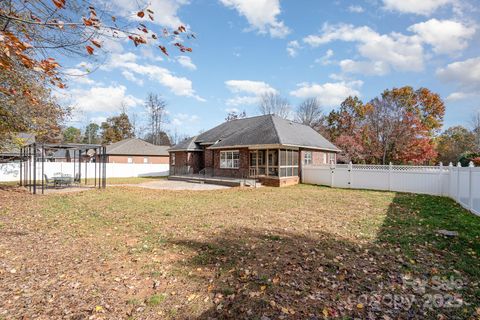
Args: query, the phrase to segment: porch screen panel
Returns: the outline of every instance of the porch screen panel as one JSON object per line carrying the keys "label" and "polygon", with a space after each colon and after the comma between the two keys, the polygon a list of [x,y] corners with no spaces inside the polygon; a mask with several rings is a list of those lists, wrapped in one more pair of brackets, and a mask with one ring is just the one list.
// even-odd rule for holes
{"label": "porch screen panel", "polygon": [[280,177],[284,177],[297,176],[298,174],[298,151],[294,150],[281,150],[280,153]]}
{"label": "porch screen panel", "polygon": [[271,176],[278,176],[278,150],[274,149],[276,150],[269,150],[268,155],[268,175]]}
{"label": "porch screen panel", "polygon": [[287,151],[285,150],[280,150],[280,166],[285,166],[287,164],[286,155]]}

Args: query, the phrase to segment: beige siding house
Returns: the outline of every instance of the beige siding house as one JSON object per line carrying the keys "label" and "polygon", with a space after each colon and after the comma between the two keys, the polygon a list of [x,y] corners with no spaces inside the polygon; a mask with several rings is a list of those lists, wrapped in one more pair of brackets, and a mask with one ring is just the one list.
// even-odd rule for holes
{"label": "beige siding house", "polygon": [[124,163],[147,164],[169,164],[169,154],[167,150],[171,147],[169,146],[158,146],[137,138],[129,138],[106,146],[106,150],[107,158],[107,162],[112,163]]}

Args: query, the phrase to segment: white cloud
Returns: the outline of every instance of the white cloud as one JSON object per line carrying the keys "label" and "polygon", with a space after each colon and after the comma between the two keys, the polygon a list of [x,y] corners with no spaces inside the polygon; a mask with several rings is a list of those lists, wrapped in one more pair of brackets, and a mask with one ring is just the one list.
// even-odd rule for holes
{"label": "white cloud", "polygon": [[312,83],[302,83],[298,84],[298,89],[292,91],[289,93],[293,96],[301,98],[308,98],[313,97],[317,98],[321,105],[325,107],[334,107],[339,105],[349,96],[360,96],[360,93],[357,89],[363,85],[362,81],[356,80],[358,81],[327,83],[322,84]]}
{"label": "white cloud", "polygon": [[456,84],[460,91],[452,93],[447,99],[452,100],[458,100],[468,98],[473,95],[477,95],[480,90],[480,56],[462,61],[459,61],[449,64],[444,68],[439,68],[436,73],[441,80],[451,83]]}
{"label": "white cloud", "polygon": [[229,80],[225,82],[227,87],[231,92],[236,93],[242,93],[240,92],[252,94],[257,96],[261,95],[265,93],[275,93],[278,91],[272,87],[268,84],[262,81],[240,80]]}
{"label": "white cloud", "polygon": [[180,126],[185,124],[189,124],[197,122],[200,118],[196,115],[191,115],[183,113],[177,113],[173,118],[171,122],[173,126]]}
{"label": "white cloud", "polygon": [[337,40],[349,42],[358,42],[358,52],[364,57],[372,61],[379,61],[398,71],[421,71],[424,67],[424,53],[422,43],[418,36],[406,36],[400,33],[380,34],[376,32],[367,26],[355,27],[352,25],[347,25],[343,24],[334,26],[326,24],[322,29],[322,35],[310,35],[304,38],[303,41],[313,47],[317,47],[324,44]]}
{"label": "white cloud", "polygon": [[76,84],[80,84],[91,85],[95,83],[95,81],[88,77],[89,72],[88,71],[75,68],[68,68],[70,69],[65,69],[64,72],[65,75],[68,80],[69,81]]}
{"label": "white cloud", "polygon": [[126,79],[135,83],[141,86],[144,84],[143,80],[136,77],[132,72],[125,70],[121,72],[123,73],[122,74],[125,78]]}
{"label": "white cloud", "polygon": [[430,20],[412,25],[407,29],[413,34],[407,35],[395,32],[387,34],[380,34],[367,26],[356,27],[352,25],[341,24],[337,25],[324,25],[320,34],[306,36],[303,41],[314,48],[337,40],[341,41],[358,43],[358,53],[364,58],[359,61],[348,59],[340,62],[341,70],[347,73],[364,73],[378,75],[384,75],[392,70],[421,72],[424,68],[426,57],[424,45],[431,45],[435,54],[451,54],[459,52],[468,46],[468,42],[475,34],[475,26],[468,26],[456,21],[431,19]]}
{"label": "white cloud", "polygon": [[76,89],[70,90],[70,96],[65,98],[69,101],[71,106],[78,111],[83,112],[112,112],[120,110],[123,104],[128,108],[134,107],[142,104],[143,100],[137,98],[131,95],[126,94],[126,86],[119,86],[97,87],[92,87],[88,89]]}
{"label": "white cloud", "polygon": [[101,38],[101,42],[102,50],[103,50],[110,53],[120,53],[124,51],[123,45],[122,44],[120,38],[106,37],[106,36]]}
{"label": "white cloud", "polygon": [[178,56],[177,59],[178,63],[182,66],[190,70],[196,70],[197,68],[195,64],[194,64],[189,56]]}
{"label": "white cloud", "polygon": [[363,7],[358,5],[350,5],[348,8],[349,11],[355,13],[363,13],[364,11]]}
{"label": "white cloud", "polygon": [[238,113],[241,111],[237,108],[227,108],[226,107],[225,112],[230,113]]}
{"label": "white cloud", "polygon": [[84,61],[81,62],[76,65],[76,68],[80,68],[86,70],[86,71],[90,70],[95,66],[92,63]]}
{"label": "white cloud", "polygon": [[258,104],[259,100],[259,97],[257,96],[237,96],[226,100],[226,105],[231,106],[236,106],[253,105]]}
{"label": "white cloud", "polygon": [[137,77],[145,77],[153,81],[155,81],[170,89],[170,91],[176,95],[181,96],[193,97],[199,101],[204,101],[206,100],[197,95],[192,86],[192,81],[184,77],[175,76],[170,70],[155,65],[147,64],[140,64],[136,62],[136,56],[132,53],[126,53],[124,54],[112,54],[106,65],[101,68],[106,70],[119,69],[137,75]]}
{"label": "white cloud", "polygon": [[324,65],[328,65],[332,63],[333,62],[329,59],[334,55],[334,53],[332,49],[328,49],[325,54],[325,55],[319,58],[315,59],[315,63],[318,63]]}
{"label": "white cloud", "polygon": [[257,104],[261,95],[268,93],[277,93],[277,90],[272,87],[268,84],[262,81],[240,80],[229,80],[225,82],[227,87],[232,93],[239,94],[247,94],[245,95],[238,95],[234,97],[227,100],[226,104],[230,106],[250,105]]}
{"label": "white cloud", "polygon": [[106,122],[107,118],[108,117],[102,116],[98,116],[94,117],[91,117],[89,120],[89,122],[92,122],[97,124],[100,125],[104,122]]}
{"label": "white cloud", "polygon": [[457,92],[453,92],[447,96],[446,100],[450,102],[468,99],[470,99],[478,96],[480,94],[474,93]]}
{"label": "white cloud", "polygon": [[468,45],[468,40],[472,38],[475,33],[475,27],[463,25],[462,23],[450,20],[443,20],[431,19],[421,23],[414,24],[407,29],[417,34],[422,40],[422,41],[431,45],[435,53],[453,53],[465,49]]}
{"label": "white cloud", "polygon": [[343,73],[356,73],[370,75],[386,75],[389,71],[389,65],[382,61],[355,61],[350,59],[341,60],[339,64]]}
{"label": "white cloud", "polygon": [[287,49],[286,49],[289,56],[293,57],[297,56],[299,48],[300,49],[302,48],[297,40],[292,40],[294,41],[290,41],[287,45]]}
{"label": "white cloud", "polygon": [[[153,23],[175,29],[181,25],[185,25],[178,16],[178,11],[180,7],[189,4],[189,0],[152,0],[154,1],[142,0],[133,1],[131,0],[118,0],[112,1],[102,0],[104,3],[113,4],[113,8],[123,16],[135,20],[140,19],[135,15],[139,10],[147,7],[154,12],[154,19]],[[143,18],[149,20],[148,18]]]}
{"label": "white cloud", "polygon": [[452,4],[456,1],[452,0],[383,0],[385,10],[397,11],[401,13],[411,13],[421,15],[430,15],[438,9],[448,4]]}
{"label": "white cloud", "polygon": [[225,6],[238,11],[238,13],[246,18],[252,29],[256,29],[259,33],[264,34],[269,33],[271,37],[278,38],[283,38],[290,33],[290,29],[285,25],[283,21],[277,19],[277,16],[281,13],[280,2],[279,0],[219,0]]}

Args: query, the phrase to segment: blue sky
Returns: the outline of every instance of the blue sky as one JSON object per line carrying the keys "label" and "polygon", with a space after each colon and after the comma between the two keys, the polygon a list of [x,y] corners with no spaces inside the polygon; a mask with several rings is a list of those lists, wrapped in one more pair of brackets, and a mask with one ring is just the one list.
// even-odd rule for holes
{"label": "blue sky", "polygon": [[[169,122],[165,129],[183,134],[194,135],[223,121],[228,110],[246,111],[249,116],[257,115],[257,98],[263,92],[277,92],[289,99],[294,109],[304,98],[317,96],[327,114],[349,95],[357,95],[366,102],[388,88],[410,85],[416,88],[426,87],[440,94],[447,105],[444,127],[460,124],[468,126],[468,120],[473,113],[480,110],[480,61],[479,2],[454,0],[368,0],[364,1],[196,0],[151,0],[149,5],[155,12],[156,21],[153,30],[185,24],[197,35],[197,40],[187,42],[193,49],[193,53],[183,54],[170,47],[171,57],[166,57],[154,46],[134,47],[130,42],[105,40],[102,46],[110,51],[108,55],[100,55],[96,63],[75,59],[62,61],[67,74],[81,74],[87,69],[96,71],[85,77],[70,77],[69,88],[58,94],[60,102],[74,107],[76,111],[70,123],[81,128],[90,121],[99,122],[119,112],[122,104],[126,106],[130,116],[135,116],[140,127],[144,116],[143,100],[149,92],[157,93],[167,101]],[[111,10],[118,15],[128,15],[136,10],[130,0],[111,1]]]}

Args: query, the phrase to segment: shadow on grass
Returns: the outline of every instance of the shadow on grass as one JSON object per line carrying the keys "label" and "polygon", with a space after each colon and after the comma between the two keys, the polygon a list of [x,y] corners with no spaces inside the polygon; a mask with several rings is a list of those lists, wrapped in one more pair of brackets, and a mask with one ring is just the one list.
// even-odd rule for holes
{"label": "shadow on grass", "polygon": [[[478,285],[480,247],[479,243],[480,219],[466,212],[450,199],[410,194],[398,194],[390,206],[383,224],[375,240],[366,244],[355,243],[318,230],[307,234],[287,233],[281,230],[263,230],[243,229],[227,230],[206,242],[178,240],[169,242],[196,252],[192,258],[181,264],[190,269],[202,268],[214,271],[214,278],[206,280],[213,302],[212,306],[197,319],[280,319],[363,318],[395,318],[436,319],[442,316],[449,318],[475,318],[475,307],[480,301]],[[436,234],[437,229],[457,230],[460,234],[457,238],[445,238]]]}

